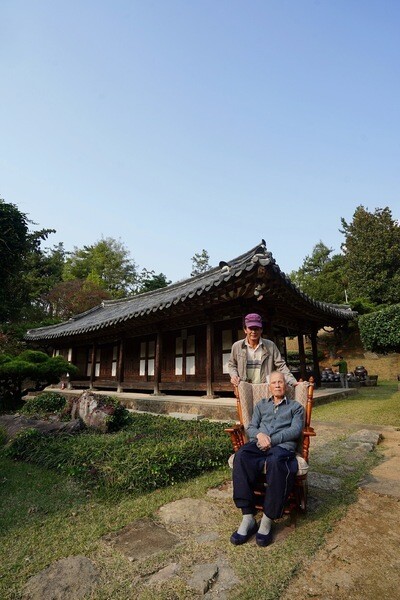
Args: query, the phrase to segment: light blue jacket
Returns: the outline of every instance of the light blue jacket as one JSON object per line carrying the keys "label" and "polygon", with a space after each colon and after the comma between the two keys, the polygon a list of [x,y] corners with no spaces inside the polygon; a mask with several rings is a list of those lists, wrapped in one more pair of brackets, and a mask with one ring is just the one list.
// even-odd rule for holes
{"label": "light blue jacket", "polygon": [[271,440],[271,446],[278,445],[288,450],[296,450],[304,425],[304,409],[302,405],[296,401],[285,398],[282,403],[275,406],[272,397],[268,399],[263,399],[257,403],[254,409],[252,418],[246,429],[247,434],[250,440],[254,440],[259,432],[267,434]]}

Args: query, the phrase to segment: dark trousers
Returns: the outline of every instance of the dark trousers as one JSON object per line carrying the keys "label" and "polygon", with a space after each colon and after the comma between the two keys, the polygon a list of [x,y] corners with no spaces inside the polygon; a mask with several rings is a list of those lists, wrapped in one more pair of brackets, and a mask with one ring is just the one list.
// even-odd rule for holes
{"label": "dark trousers", "polygon": [[271,519],[276,519],[282,516],[286,500],[293,487],[297,470],[297,462],[294,451],[290,451],[278,446],[273,447],[266,451],[261,451],[253,441],[244,445],[236,452],[233,467],[233,498],[237,507],[241,509],[243,514],[255,514],[255,506],[254,485],[259,475],[263,472],[265,463],[267,463],[266,472],[266,491],[263,509],[264,514]]}

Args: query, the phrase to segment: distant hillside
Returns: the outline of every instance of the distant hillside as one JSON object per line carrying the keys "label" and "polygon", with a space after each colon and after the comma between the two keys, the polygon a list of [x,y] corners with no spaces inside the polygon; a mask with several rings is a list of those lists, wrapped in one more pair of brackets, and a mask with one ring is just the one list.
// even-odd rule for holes
{"label": "distant hillside", "polygon": [[[318,336],[318,350],[324,354],[325,358],[319,361],[321,368],[330,367],[335,363],[337,354],[341,354],[344,357],[348,364],[349,371],[353,371],[357,366],[362,365],[365,367],[370,375],[378,375],[378,380],[397,380],[398,376],[400,377],[400,353],[390,353],[385,355],[368,352],[364,350],[360,339],[358,330],[349,332],[338,346],[332,333],[328,333],[321,331]],[[297,340],[287,338],[287,349],[293,351],[298,351]],[[311,345],[306,338],[305,343],[306,350],[311,350]]]}

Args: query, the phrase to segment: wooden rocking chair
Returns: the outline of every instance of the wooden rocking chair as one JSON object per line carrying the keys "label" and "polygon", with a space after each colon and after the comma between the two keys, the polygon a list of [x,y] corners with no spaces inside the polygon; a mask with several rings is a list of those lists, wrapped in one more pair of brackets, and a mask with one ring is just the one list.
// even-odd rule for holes
{"label": "wooden rocking chair", "polygon": [[[286,395],[302,404],[304,408],[304,426],[301,438],[298,445],[297,452],[298,470],[293,491],[289,495],[284,512],[294,518],[298,511],[305,513],[307,509],[307,479],[310,437],[315,436],[314,429],[310,426],[313,401],[314,381],[311,377],[309,382],[300,382],[296,387],[287,386]],[[270,394],[268,384],[252,384],[242,381],[235,390],[239,423],[225,430],[230,436],[234,452],[248,441],[245,430],[251,419],[254,407],[261,399],[268,398]],[[261,474],[254,490],[257,510],[263,510],[263,500],[266,492],[265,479]],[[229,465],[233,467],[234,453],[230,458]]]}

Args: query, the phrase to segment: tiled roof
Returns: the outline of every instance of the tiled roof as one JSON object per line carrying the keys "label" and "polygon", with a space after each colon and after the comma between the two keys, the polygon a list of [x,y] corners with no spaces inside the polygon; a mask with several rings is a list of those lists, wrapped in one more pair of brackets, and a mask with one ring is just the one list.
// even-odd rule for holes
{"label": "tiled roof", "polygon": [[316,301],[310,298],[300,291],[279,268],[272,256],[266,249],[264,240],[262,243],[236,258],[227,262],[220,262],[219,266],[211,269],[204,273],[175,283],[163,288],[154,291],[136,295],[125,299],[104,301],[102,304],[75,316],[65,322],[50,326],[29,330],[26,335],[27,340],[43,340],[82,334],[113,326],[124,322],[143,317],[152,313],[161,313],[167,310],[196,296],[206,295],[213,289],[217,290],[233,280],[238,280],[244,271],[248,272],[262,266],[270,268],[283,279],[284,285],[290,287],[305,301],[312,304],[315,308],[329,316],[347,320],[354,318],[355,313],[348,309]]}

